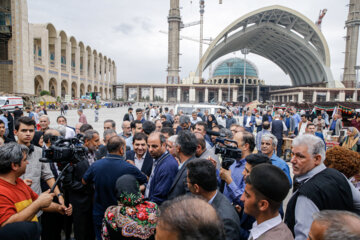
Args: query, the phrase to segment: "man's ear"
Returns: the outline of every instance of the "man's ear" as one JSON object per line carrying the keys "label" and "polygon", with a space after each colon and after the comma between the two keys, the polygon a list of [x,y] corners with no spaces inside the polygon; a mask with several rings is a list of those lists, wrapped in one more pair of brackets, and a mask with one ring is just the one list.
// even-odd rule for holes
{"label": "man's ear", "polygon": [[315,165],[318,166],[322,163],[321,159],[321,155],[319,154],[318,154],[314,156]]}
{"label": "man's ear", "polygon": [[258,209],[263,212],[267,210],[269,207],[269,202],[267,200],[263,199],[264,200],[260,200],[258,203]]}
{"label": "man's ear", "polygon": [[15,136],[17,136],[18,131],[15,129],[13,131]]}
{"label": "man's ear", "polygon": [[196,193],[199,193],[200,192],[200,188],[198,184],[194,184],[193,186]]}
{"label": "man's ear", "polygon": [[19,169],[20,165],[19,164],[11,163],[11,167],[13,171],[17,171],[15,170]]}

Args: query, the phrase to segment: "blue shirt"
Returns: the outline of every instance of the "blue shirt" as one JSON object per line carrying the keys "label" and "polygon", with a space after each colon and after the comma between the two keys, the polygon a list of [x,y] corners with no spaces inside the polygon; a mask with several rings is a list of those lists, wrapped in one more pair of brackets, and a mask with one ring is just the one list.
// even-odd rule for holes
{"label": "blue shirt", "polygon": [[279,167],[287,176],[289,180],[290,186],[291,188],[292,184],[292,181],[290,173],[289,167],[285,161],[280,158],[274,153],[271,158],[272,165]]}
{"label": "blue shirt", "polygon": [[132,149],[133,151],[133,136],[131,136],[125,139],[126,145],[127,146],[129,146],[131,151]]}
{"label": "blue shirt", "polygon": [[229,170],[231,170],[231,176],[233,181],[229,184],[225,184],[224,190],[223,194],[229,199],[231,203],[235,203],[238,205],[242,205],[240,198],[244,191],[245,187],[245,181],[243,176],[242,173],[245,168],[245,162],[246,164],[245,157],[244,159],[238,160],[237,160],[230,166]]}
{"label": "blue shirt", "polygon": [[330,130],[335,130],[336,126],[336,124],[337,120],[333,120],[331,126],[330,125]]}
{"label": "blue shirt", "polygon": [[86,183],[94,183],[95,187],[95,191],[93,211],[93,215],[96,220],[100,224],[101,224],[103,216],[107,208],[112,205],[117,205],[117,199],[115,195],[115,184],[117,179],[121,176],[126,174],[130,174],[135,176],[140,185],[145,183],[147,181],[147,177],[139,170],[134,166],[126,162],[123,157],[113,154],[109,154],[104,158],[99,160],[93,163],[86,172],[83,177]]}

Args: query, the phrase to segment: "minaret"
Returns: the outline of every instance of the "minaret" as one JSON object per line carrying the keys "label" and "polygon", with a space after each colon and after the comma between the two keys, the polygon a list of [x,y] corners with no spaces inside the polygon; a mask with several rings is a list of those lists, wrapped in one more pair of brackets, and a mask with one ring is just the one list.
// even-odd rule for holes
{"label": "minaret", "polygon": [[348,18],[346,22],[347,33],[346,40],[345,64],[344,69],[343,80],[343,84],[348,88],[355,88],[356,76],[355,67],[357,63],[358,40],[359,36],[360,14],[360,0],[350,0]]}
{"label": "minaret", "polygon": [[180,69],[179,68],[179,56],[180,34],[180,26],[181,20],[179,4],[179,0],[170,0],[170,9],[168,19],[169,26],[168,37],[168,60],[167,73],[168,71],[167,80],[167,84],[176,84],[180,83],[179,76]]}

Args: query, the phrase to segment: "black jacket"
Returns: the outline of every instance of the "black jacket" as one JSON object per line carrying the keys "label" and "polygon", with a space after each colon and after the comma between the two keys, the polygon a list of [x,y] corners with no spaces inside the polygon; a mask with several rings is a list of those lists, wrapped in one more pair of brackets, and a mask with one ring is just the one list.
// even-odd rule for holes
{"label": "black jacket", "polygon": [[[145,157],[144,162],[141,169],[140,169],[146,176],[150,177],[152,171],[153,163],[154,160],[153,159],[150,155],[150,154],[147,150]],[[135,157],[135,153],[134,150],[131,150],[126,152],[126,160],[130,160],[134,161]]]}
{"label": "black jacket", "polygon": [[236,211],[229,201],[223,194],[218,191],[216,195],[211,204],[215,209],[223,222],[224,223],[225,237],[226,240],[236,240],[240,239],[240,220]]}
{"label": "black jacket", "polygon": [[177,174],[175,177],[171,187],[170,187],[168,195],[168,200],[170,200],[190,192],[187,186],[187,170],[186,166],[189,162],[194,160],[196,159],[198,159],[193,156],[184,163],[177,173]]}

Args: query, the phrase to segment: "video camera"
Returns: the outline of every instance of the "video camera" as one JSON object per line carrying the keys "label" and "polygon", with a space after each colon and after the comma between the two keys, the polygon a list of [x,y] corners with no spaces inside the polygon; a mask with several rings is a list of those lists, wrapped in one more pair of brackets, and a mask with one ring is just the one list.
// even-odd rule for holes
{"label": "video camera", "polygon": [[87,154],[88,152],[87,148],[83,146],[82,135],[78,134],[76,138],[65,139],[62,137],[53,136],[50,138],[51,144],[49,148],[44,150],[44,157],[39,160],[42,162],[51,162],[58,163],[59,167],[68,163],[75,164],[87,158]]}
{"label": "video camera", "polygon": [[[218,136],[216,139],[215,154],[220,154],[222,158],[222,168],[227,169],[228,171],[229,168],[235,160],[241,158],[242,153],[240,149],[238,149],[238,145],[236,141],[230,139],[226,139],[224,134],[222,134],[218,132],[207,130],[207,134],[211,135]],[[230,144],[233,143],[234,145]]]}

